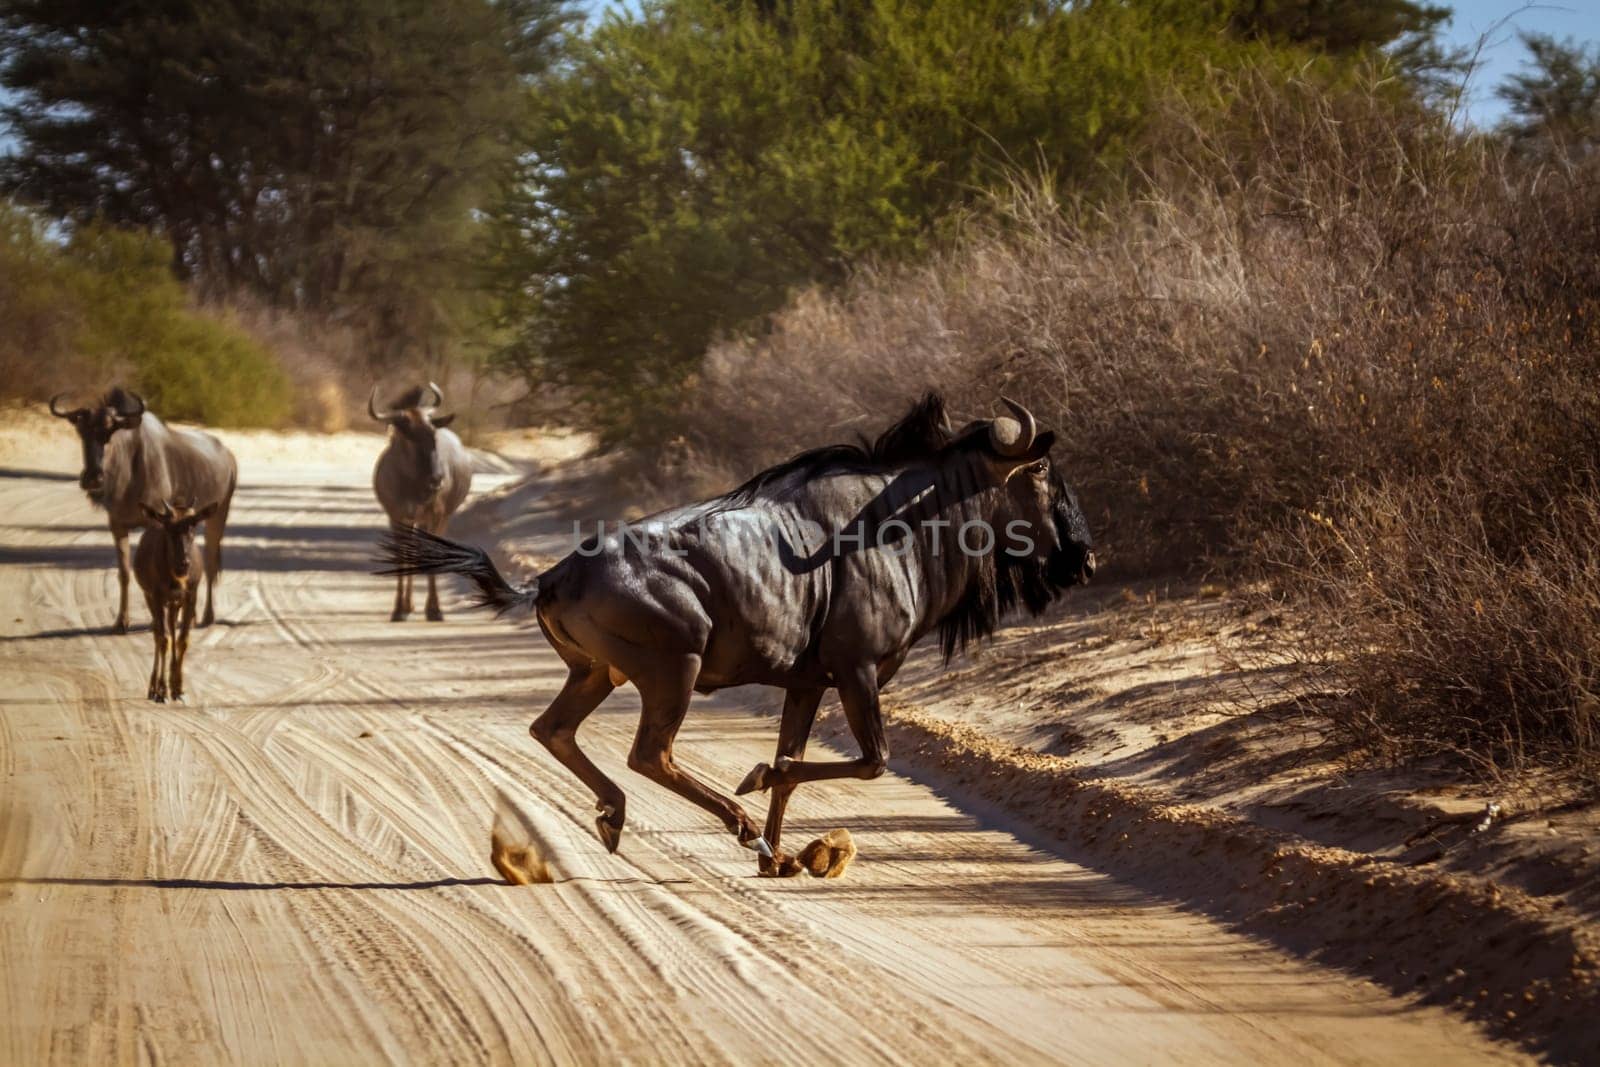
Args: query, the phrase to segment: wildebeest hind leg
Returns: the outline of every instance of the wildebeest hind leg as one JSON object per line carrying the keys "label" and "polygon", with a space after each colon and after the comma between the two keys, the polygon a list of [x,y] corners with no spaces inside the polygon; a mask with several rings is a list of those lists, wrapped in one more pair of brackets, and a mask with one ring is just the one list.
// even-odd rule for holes
{"label": "wildebeest hind leg", "polygon": [[625,817],[625,795],[582,751],[576,743],[576,732],[579,726],[614,689],[606,665],[578,665],[569,663],[569,675],[563,687],[549,707],[530,727],[530,734],[592,790],[596,797],[600,814],[597,820],[598,833],[609,852],[616,852]]}
{"label": "wildebeest hind leg", "polygon": [[677,766],[672,756],[672,744],[687,712],[693,685],[700,671],[701,657],[697,654],[688,654],[628,675],[639,691],[643,707],[639,728],[628,761],[630,768],[719,817],[741,843],[765,856],[772,851],[741,806],[730,797],[722,795]]}
{"label": "wildebeest hind leg", "polygon": [[198,624],[202,628],[212,625],[215,620],[214,597],[214,587],[220,576],[222,565],[222,542],[227,519],[226,510],[220,510],[206,521],[205,533],[204,562],[206,585],[206,603],[204,613]]}

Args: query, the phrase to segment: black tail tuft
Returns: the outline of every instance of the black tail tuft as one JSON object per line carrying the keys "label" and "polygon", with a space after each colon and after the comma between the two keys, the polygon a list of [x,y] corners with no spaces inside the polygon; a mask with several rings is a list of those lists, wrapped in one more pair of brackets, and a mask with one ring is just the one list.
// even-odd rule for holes
{"label": "black tail tuft", "polygon": [[471,579],[479,589],[473,597],[473,606],[492,608],[498,616],[516,609],[532,607],[537,602],[539,586],[537,579],[524,587],[513,586],[500,574],[487,553],[478,548],[449,540],[412,526],[395,528],[379,539],[379,561],[387,565],[376,574],[387,576],[459,574]]}

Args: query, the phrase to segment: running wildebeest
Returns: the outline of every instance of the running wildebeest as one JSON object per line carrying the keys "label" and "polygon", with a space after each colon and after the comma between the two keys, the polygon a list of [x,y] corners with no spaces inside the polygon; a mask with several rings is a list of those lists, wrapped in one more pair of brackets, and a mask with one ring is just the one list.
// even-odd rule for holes
{"label": "running wildebeest", "polygon": [[206,524],[204,565],[207,593],[202,628],[214,622],[214,587],[222,569],[222,541],[238,476],[235,458],[217,439],[206,432],[168,427],[149,411],[140,395],[117,387],[112,389],[91,407],[62,410],[57,406],[64,392],[50,398],[50,413],[72,422],[80,438],[84,465],[78,482],[94,504],[105,508],[116,549],[120,595],[115,631],[126,632],[129,624],[129,533],[149,522],[144,506],[177,498],[217,504]]}
{"label": "running wildebeest", "polygon": [[183,666],[198,595],[198,585],[193,576],[204,567],[195,537],[195,526],[209,519],[219,507],[216,501],[199,509],[164,501],[159,510],[143,506],[150,523],[141,535],[133,558],[133,569],[151,614],[155,657],[147,692],[151,701],[183,700]]}
{"label": "running wildebeest", "polygon": [[[1013,414],[950,430],[941,397],[931,393],[871,445],[839,445],[803,453],[715,499],[658,513],[632,529],[588,541],[523,588],[508,584],[482,550],[402,527],[383,540],[384,574],[461,573],[477,584],[479,604],[501,611],[532,607],[545,636],[570,671],[561,692],[529,731],[597,795],[599,837],[614,852],[624,824],[625,794],[579,750],[574,736],[582,721],[624,680],[634,681],[643,710],[628,766],[720,817],[742,844],[760,853],[762,874],[795,874],[800,864],[779,851],[785,805],[798,784],[836,778],[875,778],[888,759],[878,695],[918,639],[938,630],[946,661],[970,641],[991,636],[1004,612],[1020,604],[1037,615],[1068,588],[1089,580],[1095,568],[1088,528],[1074,495],[1048,459],[1054,439],[1023,406],[1006,401]],[[736,802],[678,768],[671,748],[692,692],[762,683],[786,689],[775,762],[756,766],[737,791],[773,790],[764,836]],[[805,747],[821,698],[835,687],[862,756],[848,761],[804,761]]]}
{"label": "running wildebeest", "polygon": [[[431,381],[426,387],[415,387],[402,396],[395,408],[381,412],[376,409],[377,386],[369,397],[368,409],[371,417],[392,427],[388,442],[374,469],[374,491],[394,528],[416,527],[439,535],[469,493],[472,477],[470,457],[458,436],[447,428],[456,415],[434,415],[434,411],[445,402],[441,390]],[[411,576],[399,575],[391,621],[404,621],[413,609]],[[429,574],[426,619],[439,622],[444,618],[439,605],[435,575]],[[435,399],[431,405],[422,403],[429,390]]]}

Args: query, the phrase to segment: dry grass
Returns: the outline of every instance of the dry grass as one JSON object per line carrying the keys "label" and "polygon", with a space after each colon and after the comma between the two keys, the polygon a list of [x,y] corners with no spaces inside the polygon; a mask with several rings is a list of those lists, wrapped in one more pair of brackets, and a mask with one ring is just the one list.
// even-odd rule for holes
{"label": "dry grass", "polygon": [[671,445],[656,460],[663,480],[719,484],[803,446],[877,428],[919,390],[938,385],[972,416],[986,415],[1001,391],[1025,400],[1063,435],[1056,457],[1080,493],[1106,557],[1124,575],[1203,567],[1261,575],[1275,594],[1308,605],[1311,636],[1297,651],[1343,693],[1338,723],[1380,749],[1461,751],[1485,766],[1526,760],[1592,768],[1597,746],[1591,663],[1600,586],[1593,524],[1600,403],[1600,165],[1531,168],[1506,157],[1493,142],[1458,136],[1438,117],[1392,102],[1382,85],[1338,91],[1257,75],[1220,85],[1214,105],[1176,108],[1159,130],[1136,191],[1092,212],[1019,186],[995,215],[972,222],[955,248],[913,269],[862,272],[843,293],[802,293],[764,335],[724,343],[711,353]]}

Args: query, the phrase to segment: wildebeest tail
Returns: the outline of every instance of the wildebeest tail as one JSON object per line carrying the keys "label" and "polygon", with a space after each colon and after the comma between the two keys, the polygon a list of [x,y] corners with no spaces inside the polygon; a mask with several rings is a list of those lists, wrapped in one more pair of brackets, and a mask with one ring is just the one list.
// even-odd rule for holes
{"label": "wildebeest tail", "polygon": [[452,541],[410,525],[382,535],[379,542],[379,560],[387,566],[375,573],[386,576],[458,574],[469,578],[478,588],[472,599],[474,606],[492,608],[498,616],[520,608],[531,608],[537,601],[540,586],[537,579],[524,586],[514,586],[502,576],[486,552],[476,547]]}

